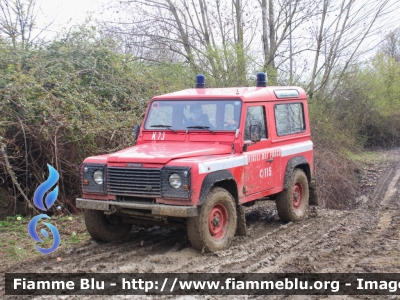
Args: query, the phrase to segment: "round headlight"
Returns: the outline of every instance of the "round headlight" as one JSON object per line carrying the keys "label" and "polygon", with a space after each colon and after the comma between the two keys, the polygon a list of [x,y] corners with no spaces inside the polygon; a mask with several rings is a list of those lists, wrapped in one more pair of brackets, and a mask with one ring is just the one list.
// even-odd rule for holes
{"label": "round headlight", "polygon": [[169,183],[172,188],[177,189],[181,186],[182,183],[181,178],[178,174],[175,173],[173,174],[169,177]]}
{"label": "round headlight", "polygon": [[93,179],[95,183],[100,185],[103,184],[103,172],[100,170],[96,170],[93,175]]}

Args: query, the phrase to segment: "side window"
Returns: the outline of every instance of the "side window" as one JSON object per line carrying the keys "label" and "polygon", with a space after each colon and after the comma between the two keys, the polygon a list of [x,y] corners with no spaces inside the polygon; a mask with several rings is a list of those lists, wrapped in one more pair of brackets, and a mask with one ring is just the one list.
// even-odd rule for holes
{"label": "side window", "polygon": [[245,125],[244,140],[250,140],[250,126],[253,125],[259,125],[261,129],[261,138],[267,138],[266,115],[264,106],[252,106],[247,108],[246,121]]}
{"label": "side window", "polygon": [[275,112],[276,128],[278,136],[296,133],[300,132],[305,130],[303,107],[302,103],[291,103],[289,104],[281,104],[275,105]]}

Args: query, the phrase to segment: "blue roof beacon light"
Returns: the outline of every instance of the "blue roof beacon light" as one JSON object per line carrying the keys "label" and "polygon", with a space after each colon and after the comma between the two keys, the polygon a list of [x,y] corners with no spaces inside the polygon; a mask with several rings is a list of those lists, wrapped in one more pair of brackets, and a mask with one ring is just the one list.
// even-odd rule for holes
{"label": "blue roof beacon light", "polygon": [[266,87],[266,76],[264,72],[260,72],[258,73],[257,74],[257,80],[256,87]]}
{"label": "blue roof beacon light", "polygon": [[203,88],[207,87],[205,85],[205,76],[201,74],[198,74],[196,77],[196,88]]}

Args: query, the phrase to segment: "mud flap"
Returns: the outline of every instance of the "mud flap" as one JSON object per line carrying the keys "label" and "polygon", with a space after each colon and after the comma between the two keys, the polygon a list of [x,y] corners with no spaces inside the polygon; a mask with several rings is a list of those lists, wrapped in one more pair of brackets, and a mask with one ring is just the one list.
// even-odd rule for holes
{"label": "mud flap", "polygon": [[237,207],[236,205],[237,219],[237,226],[235,235],[238,236],[247,236],[248,234],[247,228],[246,225],[245,211],[244,206],[240,205],[238,205]]}
{"label": "mud flap", "polygon": [[309,205],[319,206],[318,205],[318,198],[317,194],[316,183],[315,179],[313,179],[310,181],[309,188]]}

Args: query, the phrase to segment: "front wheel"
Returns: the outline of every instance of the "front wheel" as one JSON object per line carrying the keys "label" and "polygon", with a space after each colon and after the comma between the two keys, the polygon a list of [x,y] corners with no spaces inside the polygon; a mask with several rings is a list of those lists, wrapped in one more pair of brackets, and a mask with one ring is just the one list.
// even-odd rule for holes
{"label": "front wheel", "polygon": [[108,242],[119,239],[125,236],[129,233],[132,228],[132,225],[123,223],[122,222],[120,217],[112,215],[108,216],[103,213],[103,211],[94,210],[86,209],[84,213],[85,221],[86,226],[89,233],[93,239],[105,242]]}
{"label": "front wheel", "polygon": [[188,234],[192,247],[199,251],[213,252],[229,248],[233,240],[236,231],[237,223],[237,218],[235,202],[231,194],[223,188],[217,187],[213,187],[207,197],[206,201],[199,209],[199,215],[192,218],[188,218],[187,223]]}
{"label": "front wheel", "polygon": [[309,203],[309,189],[307,176],[305,174],[301,169],[295,169],[292,174],[290,181],[286,189],[277,195],[277,199],[276,202],[278,214],[281,220],[285,222],[293,221],[294,222],[304,219],[307,214]]}

